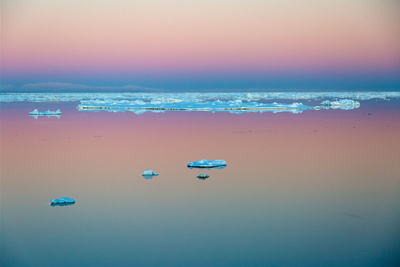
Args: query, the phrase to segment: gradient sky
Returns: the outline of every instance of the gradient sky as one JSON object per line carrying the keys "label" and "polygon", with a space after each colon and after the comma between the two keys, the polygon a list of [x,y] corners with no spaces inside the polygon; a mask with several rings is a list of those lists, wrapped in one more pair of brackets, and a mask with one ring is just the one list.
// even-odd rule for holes
{"label": "gradient sky", "polygon": [[257,0],[196,0],[192,1],[162,0],[131,1],[125,0],[89,0],[85,1],[65,0],[1,0],[1,84],[18,88],[25,84],[52,82],[78,84],[93,86],[119,86],[132,85],[170,90],[221,89],[346,89],[398,90],[400,86],[400,18],[400,2],[395,0],[330,0],[325,1],[309,0],[299,1]]}

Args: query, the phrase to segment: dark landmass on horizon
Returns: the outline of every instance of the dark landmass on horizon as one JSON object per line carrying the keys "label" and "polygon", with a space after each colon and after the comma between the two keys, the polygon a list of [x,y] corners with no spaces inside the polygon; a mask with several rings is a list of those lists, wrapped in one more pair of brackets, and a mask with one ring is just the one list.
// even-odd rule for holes
{"label": "dark landmass on horizon", "polygon": [[330,86],[326,87],[321,86],[317,88],[311,87],[285,87],[263,88],[258,87],[224,88],[196,88],[186,87],[181,89],[171,88],[161,89],[163,88],[153,88],[133,85],[115,86],[97,86],[81,84],[54,82],[44,82],[38,83],[25,84],[21,86],[7,85],[0,85],[0,93],[103,93],[148,93],[155,92],[153,93],[193,92],[273,92],[346,92],[381,91],[400,91],[400,86],[395,85],[391,86],[373,87],[367,86],[363,87],[359,86],[355,87],[334,87]]}

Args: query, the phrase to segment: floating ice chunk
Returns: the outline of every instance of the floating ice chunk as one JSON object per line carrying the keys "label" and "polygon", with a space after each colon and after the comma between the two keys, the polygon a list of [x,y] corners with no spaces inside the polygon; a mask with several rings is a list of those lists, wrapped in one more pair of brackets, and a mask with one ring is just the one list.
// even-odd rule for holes
{"label": "floating ice chunk", "polygon": [[75,203],[75,199],[70,198],[66,197],[62,197],[62,198],[55,199],[51,199],[51,205],[54,206],[58,206],[56,205],[60,206],[71,205]]}
{"label": "floating ice chunk", "polygon": [[29,111],[29,115],[36,118],[39,116],[53,117],[54,116],[58,118],[60,118],[60,117],[62,113],[59,108],[57,111],[49,111],[51,110],[45,111],[39,111],[36,109],[30,112]]}
{"label": "floating ice chunk", "polygon": [[192,168],[223,168],[227,166],[226,161],[222,160],[208,160],[204,159],[199,161],[189,162],[187,165],[187,167]]}
{"label": "floating ice chunk", "polygon": [[49,111],[51,110],[45,111],[39,111],[36,109],[28,113],[31,115],[60,115],[62,114],[59,108],[57,111]]}
{"label": "floating ice chunk", "polygon": [[202,180],[209,178],[209,174],[200,174],[196,177],[199,179],[203,179]]}
{"label": "floating ice chunk", "polygon": [[144,171],[142,175],[151,175],[156,176],[159,174],[155,172],[154,172],[151,170],[148,169]]}
{"label": "floating ice chunk", "polygon": [[150,179],[155,176],[158,176],[158,173],[154,172],[151,170],[148,169],[144,171],[142,175],[145,179]]}
{"label": "floating ice chunk", "polygon": [[335,109],[339,109],[348,110],[360,107],[360,103],[357,101],[356,101],[349,99],[343,99],[341,100],[335,101],[331,101],[327,100],[322,102],[321,105],[324,109],[328,109],[330,108]]}

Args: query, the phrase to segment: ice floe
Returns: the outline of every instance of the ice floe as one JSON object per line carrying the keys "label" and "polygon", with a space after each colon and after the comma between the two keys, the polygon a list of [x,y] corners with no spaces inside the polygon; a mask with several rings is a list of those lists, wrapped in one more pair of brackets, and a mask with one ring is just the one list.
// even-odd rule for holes
{"label": "ice floe", "polygon": [[158,176],[158,173],[154,172],[151,170],[148,169],[144,171],[142,175],[145,179],[150,179],[154,177],[154,176]]}
{"label": "ice floe", "polygon": [[51,117],[55,117],[60,118],[60,117],[62,113],[59,108],[57,111],[49,111],[51,110],[43,111],[39,111],[36,109],[30,112],[29,111],[29,115],[35,118],[38,118],[40,116]]}
{"label": "ice floe", "polygon": [[75,204],[75,199],[70,198],[66,197],[62,197],[62,198],[55,199],[51,199],[51,205],[54,206],[62,206]]}
{"label": "ice floe", "polygon": [[202,159],[202,160],[191,162],[190,161],[187,165],[188,168],[225,168],[227,164],[226,161],[220,159],[216,160],[210,160]]}

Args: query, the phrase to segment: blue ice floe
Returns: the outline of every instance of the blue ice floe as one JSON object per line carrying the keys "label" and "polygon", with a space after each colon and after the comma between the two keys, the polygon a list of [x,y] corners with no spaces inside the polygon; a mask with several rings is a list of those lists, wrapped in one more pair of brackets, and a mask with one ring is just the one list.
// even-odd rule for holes
{"label": "blue ice floe", "polygon": [[62,197],[62,198],[55,199],[51,199],[51,205],[54,206],[63,206],[75,204],[75,199],[70,198],[66,197]]}
{"label": "blue ice floe", "polygon": [[190,161],[187,165],[188,168],[219,168],[221,169],[226,167],[226,161],[222,160],[210,160],[202,159],[202,160],[191,162]]}
{"label": "blue ice floe", "polygon": [[36,109],[30,112],[29,111],[29,115],[35,118],[36,119],[40,116],[51,117],[55,117],[60,118],[60,117],[62,113],[59,108],[57,111],[49,111],[51,110],[45,111],[39,111]]}
{"label": "blue ice floe", "polygon": [[334,101],[330,101],[328,100],[324,101],[321,103],[321,107],[324,109],[330,109],[328,108],[336,109],[349,110],[353,109],[358,108],[360,107],[360,103],[357,101],[356,101],[349,99],[341,99],[343,100]]}
{"label": "blue ice floe", "polygon": [[150,179],[154,177],[154,176],[158,176],[158,173],[154,172],[151,170],[148,169],[144,171],[142,175],[145,179]]}

